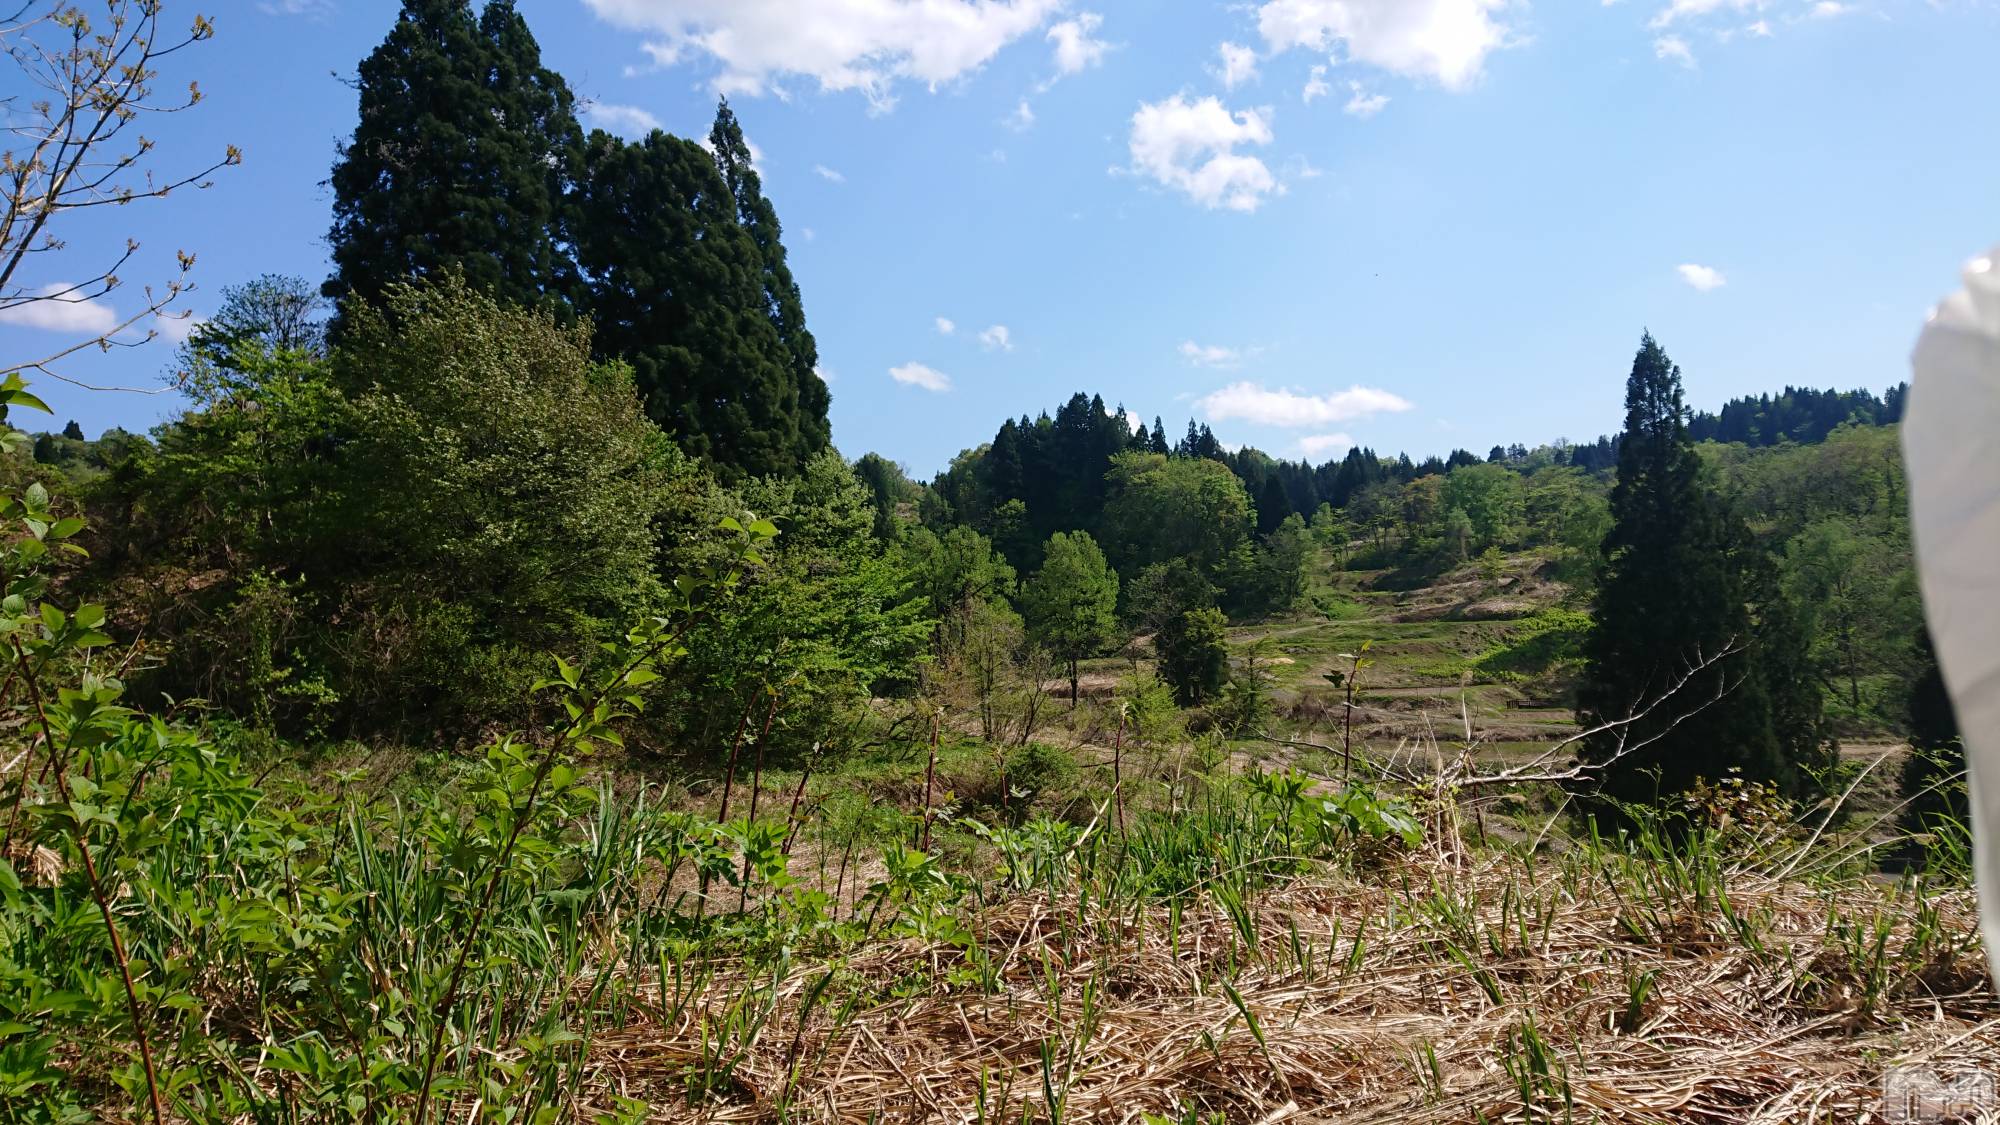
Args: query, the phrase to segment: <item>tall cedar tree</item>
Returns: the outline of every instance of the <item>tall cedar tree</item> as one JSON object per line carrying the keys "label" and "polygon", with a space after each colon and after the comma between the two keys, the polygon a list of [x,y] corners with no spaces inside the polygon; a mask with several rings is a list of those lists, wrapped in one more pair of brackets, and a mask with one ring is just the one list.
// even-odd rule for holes
{"label": "tall cedar tree", "polygon": [[767,474],[795,475],[825,439],[823,408],[809,424],[790,354],[769,311],[764,260],[752,235],[737,219],[738,205],[715,161],[698,144],[657,131],[633,144],[595,130],[588,140],[574,210],[588,305],[596,320],[595,346],[600,355],[629,361],[651,418],[674,434],[685,450],[708,461],[726,481]]}
{"label": "tall cedar tree", "polygon": [[323,289],[335,301],[378,301],[387,286],[408,276],[435,277],[457,268],[471,287],[508,304],[563,310],[573,290],[575,269],[558,237],[565,182],[581,137],[570,90],[559,75],[541,65],[538,46],[511,0],[492,0],[476,20],[468,0],[406,0],[393,30],[358,69],[359,121],[333,169],[334,221],[329,237],[336,272]]}
{"label": "tall cedar tree", "polygon": [[818,373],[816,343],[806,327],[801,292],[786,263],[786,252],[781,240],[782,228],[773,205],[762,194],[760,177],[755,170],[747,140],[726,99],[720,103],[709,138],[709,147],[736,204],[738,221],[755,241],[762,265],[762,282],[769,315],[788,355],[791,378],[797,384],[799,457],[801,462],[826,448],[830,440],[829,391]]}
{"label": "tall cedar tree", "polygon": [[1699,779],[1720,780],[1736,769],[1745,780],[1774,782],[1786,793],[1800,794],[1809,780],[1799,766],[1812,764],[1825,745],[1817,688],[1804,667],[1795,620],[1775,593],[1768,563],[1754,548],[1745,524],[1700,477],[1700,459],[1690,438],[1679,370],[1648,333],[1643,339],[1628,379],[1627,410],[1611,504],[1614,523],[1603,544],[1594,626],[1586,645],[1587,667],[1578,693],[1579,719],[1588,727],[1626,719],[1652,708],[1643,719],[1585,740],[1583,760],[1602,767],[1601,793],[1618,801],[1640,802],[1684,792]]}
{"label": "tall cedar tree", "polygon": [[1292,512],[1290,503],[1280,478],[1275,472],[1265,478],[1256,505],[1259,535],[1267,536],[1275,532]]}

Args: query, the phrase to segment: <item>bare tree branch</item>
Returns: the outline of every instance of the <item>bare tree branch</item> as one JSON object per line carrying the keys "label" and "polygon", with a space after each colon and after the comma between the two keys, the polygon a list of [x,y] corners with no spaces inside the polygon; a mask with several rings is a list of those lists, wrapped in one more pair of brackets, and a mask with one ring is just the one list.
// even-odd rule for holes
{"label": "bare tree branch", "polygon": [[[201,103],[201,90],[191,82],[184,95],[162,98],[154,91],[158,61],[214,36],[213,24],[197,13],[184,35],[162,32],[162,0],[27,0],[0,22],[0,52],[13,64],[19,81],[9,85],[34,91],[0,99],[11,123],[3,129],[8,145],[0,154],[0,320],[30,320],[36,307],[89,306],[104,299],[124,284],[119,272],[141,248],[131,239],[108,265],[91,271],[86,280],[32,286],[19,276],[30,256],[61,251],[67,244],[50,233],[51,224],[65,212],[165,198],[179,188],[206,188],[214,171],[241,163],[241,152],[231,144],[220,157],[189,172],[163,175],[149,166],[157,143],[135,129],[147,116],[182,112]],[[176,254],[177,269],[169,279],[147,288],[144,307],[108,328],[76,327],[85,336],[38,358],[0,359],[0,373],[32,371],[85,388],[92,386],[62,374],[54,365],[89,348],[137,347],[159,335],[150,327],[140,338],[121,335],[149,317],[171,316],[170,306],[192,288],[188,278],[195,258],[184,251]]]}

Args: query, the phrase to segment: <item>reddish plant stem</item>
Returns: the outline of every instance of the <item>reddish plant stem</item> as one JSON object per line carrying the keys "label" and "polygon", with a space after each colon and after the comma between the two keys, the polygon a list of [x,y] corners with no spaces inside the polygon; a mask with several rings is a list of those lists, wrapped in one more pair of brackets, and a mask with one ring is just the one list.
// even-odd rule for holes
{"label": "reddish plant stem", "polygon": [[[127,998],[129,1014],[147,1082],[150,1112],[155,1125],[164,1125],[164,1114],[159,1092],[156,1068],[125,946],[92,854],[87,834],[79,826],[75,836],[89,886],[106,928]],[[57,752],[50,722],[35,677],[31,673],[23,678],[40,725],[42,737],[51,761],[58,790],[66,804],[71,800],[65,766]],[[26,667],[27,657],[16,638],[13,643],[17,669]],[[26,777],[24,768],[22,783],[25,789]]]}
{"label": "reddish plant stem", "polygon": [[[781,697],[781,693],[772,692],[766,718],[758,735],[753,770],[753,785],[747,825],[754,825],[761,791],[761,778],[764,761],[765,746]],[[750,860],[746,848],[739,897],[739,911],[747,907],[747,896],[750,868]]]}
{"label": "reddish plant stem", "polygon": [[811,764],[809,760],[804,766],[789,807],[786,820],[787,833],[782,849],[785,856],[790,857],[793,841],[793,831],[796,825],[802,797],[811,774]]}

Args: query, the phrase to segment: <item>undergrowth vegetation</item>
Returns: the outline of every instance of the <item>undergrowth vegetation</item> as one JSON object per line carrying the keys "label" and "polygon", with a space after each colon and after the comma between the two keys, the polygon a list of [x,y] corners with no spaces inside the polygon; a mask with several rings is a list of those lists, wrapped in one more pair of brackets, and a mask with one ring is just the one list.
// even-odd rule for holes
{"label": "undergrowth vegetation", "polygon": [[[1251,769],[1218,752],[1149,757],[1067,819],[1036,810],[1037,792],[1070,790],[1078,772],[1065,752],[1031,743],[1001,761],[1011,788],[982,816],[930,795],[911,813],[806,785],[712,816],[596,768],[701,618],[730,611],[745,572],[764,565],[775,526],[728,522],[729,556],[675,588],[675,602],[579,666],[558,658],[537,691],[555,701],[556,722],[495,738],[450,783],[385,800],[358,775],[253,771],[238,737],[126,707],[102,607],[49,601],[46,562],[82,530],[35,486],[7,504],[5,709],[23,738],[10,782],[0,900],[0,1120],[609,1121],[731,1118],[1003,1121],[1264,1119],[1306,1104],[1386,1120],[1652,1120],[1656,1104],[1780,1120],[1863,1105],[1872,1057],[1964,1050],[1952,1032],[1988,1004],[1971,928],[1962,835],[1931,833],[1924,868],[1893,884],[1873,880],[1869,834],[1810,830],[1774,792],[1739,785],[1694,793],[1677,812],[1640,812],[1635,830],[1562,839],[1562,847],[1471,848],[1450,774],[1426,788],[1376,778],[1340,787],[1297,770]],[[1752,1056],[1689,1047],[1723,1026]],[[1808,1107],[1790,1075],[1814,1067],[1822,1083]]]}
{"label": "undergrowth vegetation", "polygon": [[[1648,335],[1633,362],[1620,437],[1416,460],[1355,448],[1318,468],[1223,444],[1194,421],[1181,441],[1088,393],[1003,426],[925,485],[875,453],[851,463],[831,447],[827,383],[750,142],[725,101],[707,142],[586,132],[513,2],[411,1],[356,75],[360,120],[332,173],[334,278],[241,284],[185,336],[169,378],[189,407],[145,436],[0,429],[0,1125],[96,1122],[1070,1122],[1854,1121],[1875,1108],[1886,1065],[2000,1068],[1972,901],[1958,732],[1919,618],[1891,395],[1798,391],[1692,415],[1667,353]],[[41,0],[0,21],[7,65],[55,99],[13,106],[0,237],[0,313],[83,339],[0,366],[0,411],[47,412],[23,379],[90,348],[112,355],[185,292],[178,275],[114,328],[81,318],[139,247],[81,284],[14,276],[65,210],[159,199],[204,177],[157,173],[131,123],[196,104],[151,98],[157,61],[214,36],[209,20],[162,39],[156,0]]]}

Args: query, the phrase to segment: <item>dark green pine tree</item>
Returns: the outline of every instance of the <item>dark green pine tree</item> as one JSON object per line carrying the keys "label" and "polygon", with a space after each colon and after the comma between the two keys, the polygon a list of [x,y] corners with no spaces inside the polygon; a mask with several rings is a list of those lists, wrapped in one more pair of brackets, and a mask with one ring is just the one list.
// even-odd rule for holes
{"label": "dark green pine tree", "polygon": [[351,140],[341,147],[330,181],[334,196],[334,222],[329,237],[336,272],[323,289],[334,300],[376,300],[392,281],[458,268],[472,286],[513,304],[563,308],[572,294],[575,268],[560,241],[560,213],[567,180],[581,136],[571,93],[560,76],[541,65],[537,44],[511,0],[492,0],[476,19],[468,0],[405,0],[394,28],[358,69],[359,119]]}
{"label": "dark green pine tree", "polygon": [[1260,535],[1268,535],[1277,530],[1292,512],[1288,496],[1277,473],[1273,470],[1265,478],[1256,502],[1258,531]]}
{"label": "dark green pine tree", "polygon": [[1166,439],[1162,419],[1157,415],[1151,431],[1149,449],[1151,453],[1162,455],[1169,455],[1172,450]]}
{"label": "dark green pine tree", "polygon": [[1939,820],[1954,820],[1964,825],[1969,813],[1969,802],[1962,775],[1965,769],[1965,755],[1955,711],[1940,670],[1928,628],[1921,628],[1913,648],[1918,670],[1908,689],[1905,705],[1911,751],[1905,760],[1901,783],[1906,804],[1901,817],[1904,828],[1913,833],[1937,830]]}
{"label": "dark green pine tree", "polygon": [[1776,595],[1768,562],[1754,547],[1747,528],[1700,475],[1700,458],[1690,439],[1679,371],[1649,334],[1643,338],[1628,380],[1626,420],[1611,503],[1614,523],[1603,544],[1593,629],[1586,643],[1586,669],[1578,693],[1578,719],[1587,727],[1625,723],[1585,739],[1580,756],[1600,769],[1600,793],[1618,801],[1644,802],[1686,791],[1699,779],[1722,780],[1734,769],[1746,780],[1772,782],[1792,796],[1806,791],[1826,749],[1816,685],[1805,668],[1795,617]]}
{"label": "dark green pine tree", "polygon": [[801,292],[787,265],[781,225],[773,205],[763,195],[747,141],[726,99],[720,102],[709,138],[711,153],[735,202],[738,220],[756,245],[761,262],[764,297],[770,319],[788,355],[791,376],[797,387],[799,463],[826,448],[830,440],[829,391],[817,371],[816,342],[806,326]]}
{"label": "dark green pine tree", "polygon": [[595,347],[601,356],[630,362],[649,414],[692,454],[704,458],[728,481],[761,474],[794,474],[802,470],[805,450],[824,446],[824,437],[801,433],[800,388],[787,350],[767,309],[763,260],[750,233],[737,221],[736,205],[714,160],[696,143],[657,132],[633,144],[596,130],[589,137],[574,206],[588,306],[596,321]]}

